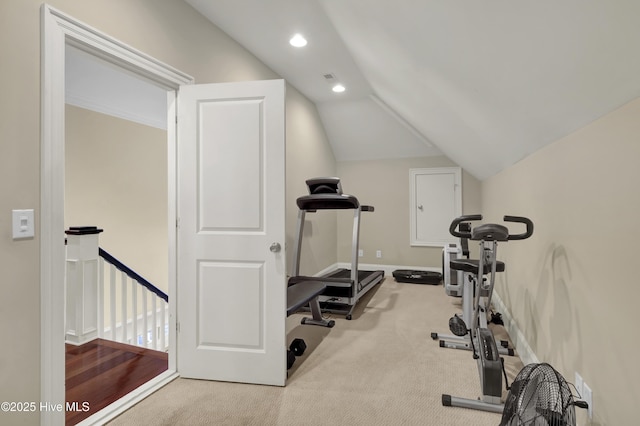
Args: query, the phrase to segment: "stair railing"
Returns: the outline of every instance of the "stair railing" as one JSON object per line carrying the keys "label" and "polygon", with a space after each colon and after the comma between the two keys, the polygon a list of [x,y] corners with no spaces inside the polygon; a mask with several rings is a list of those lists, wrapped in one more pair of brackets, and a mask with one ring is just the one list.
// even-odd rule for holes
{"label": "stair railing", "polygon": [[[99,247],[100,264],[99,269],[98,294],[109,301],[103,300],[98,303],[98,337],[128,344],[161,351],[166,351],[168,347],[168,295],[103,249]],[[105,275],[108,275],[108,282],[105,282]],[[108,315],[102,310],[109,309]]]}

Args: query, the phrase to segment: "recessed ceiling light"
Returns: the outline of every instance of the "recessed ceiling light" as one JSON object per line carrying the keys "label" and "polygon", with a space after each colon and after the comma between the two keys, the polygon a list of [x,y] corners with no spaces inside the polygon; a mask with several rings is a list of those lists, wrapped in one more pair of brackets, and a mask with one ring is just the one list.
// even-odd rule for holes
{"label": "recessed ceiling light", "polygon": [[340,93],[344,92],[347,89],[341,84],[337,84],[332,88],[333,92]]}
{"label": "recessed ceiling light", "polygon": [[297,33],[291,38],[289,42],[292,46],[297,47],[303,47],[307,45],[307,41],[301,34]]}

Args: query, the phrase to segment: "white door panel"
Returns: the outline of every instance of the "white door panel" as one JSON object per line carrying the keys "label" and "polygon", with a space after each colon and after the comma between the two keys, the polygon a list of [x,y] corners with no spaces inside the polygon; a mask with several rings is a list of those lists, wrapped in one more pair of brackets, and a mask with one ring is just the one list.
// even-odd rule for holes
{"label": "white door panel", "polygon": [[272,253],[269,248],[274,242],[284,246],[285,237],[284,188],[285,155],[284,146],[284,83],[281,79],[268,81],[182,86],[178,98],[178,214],[180,222],[178,236],[178,371],[183,377],[263,384],[284,385],[286,374],[285,324],[286,284],[284,252]]}
{"label": "white door panel", "polygon": [[[260,219],[264,216],[262,198],[263,153],[261,147],[261,108],[264,102],[255,99],[243,100],[232,100],[201,103],[201,118],[199,126],[200,137],[202,141],[215,141],[215,143],[203,143],[200,147],[199,157],[201,169],[199,199],[200,210],[199,215],[201,231],[216,230],[263,231]],[[230,179],[234,179],[233,185],[226,184]]]}

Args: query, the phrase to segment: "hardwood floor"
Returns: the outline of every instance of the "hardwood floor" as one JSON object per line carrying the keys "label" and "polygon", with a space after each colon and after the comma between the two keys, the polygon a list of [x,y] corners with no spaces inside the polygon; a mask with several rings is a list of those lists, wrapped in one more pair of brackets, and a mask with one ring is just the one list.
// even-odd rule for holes
{"label": "hardwood floor", "polygon": [[72,410],[66,411],[66,425],[74,425],[93,414],[165,371],[168,367],[168,357],[166,353],[118,343],[101,339],[97,339],[80,346],[66,344],[66,397],[67,405],[77,403]]}

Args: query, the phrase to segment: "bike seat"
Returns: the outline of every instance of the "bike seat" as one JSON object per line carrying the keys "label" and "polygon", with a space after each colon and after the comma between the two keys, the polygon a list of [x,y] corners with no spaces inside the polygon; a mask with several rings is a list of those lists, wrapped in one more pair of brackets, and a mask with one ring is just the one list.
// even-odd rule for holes
{"label": "bike seat", "polygon": [[[450,261],[450,268],[454,270],[462,271],[478,275],[480,263],[480,261],[476,259],[456,259]],[[505,266],[504,262],[496,261],[496,272],[502,272],[505,270]],[[491,264],[484,263],[483,267],[483,271],[485,274],[491,272]]]}

